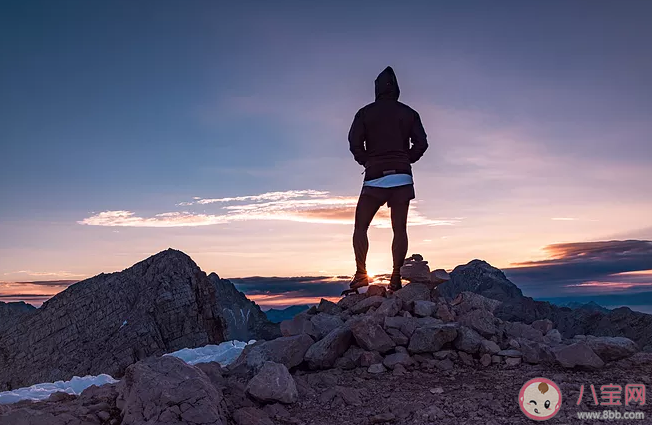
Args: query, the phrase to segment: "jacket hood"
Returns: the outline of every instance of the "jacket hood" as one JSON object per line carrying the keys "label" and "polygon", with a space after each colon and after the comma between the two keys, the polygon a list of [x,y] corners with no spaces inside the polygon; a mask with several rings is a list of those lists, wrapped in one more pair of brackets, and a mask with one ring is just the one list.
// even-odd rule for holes
{"label": "jacket hood", "polygon": [[381,99],[387,99],[398,100],[400,92],[397,79],[393,69],[389,65],[379,74],[375,81],[375,96],[376,100]]}

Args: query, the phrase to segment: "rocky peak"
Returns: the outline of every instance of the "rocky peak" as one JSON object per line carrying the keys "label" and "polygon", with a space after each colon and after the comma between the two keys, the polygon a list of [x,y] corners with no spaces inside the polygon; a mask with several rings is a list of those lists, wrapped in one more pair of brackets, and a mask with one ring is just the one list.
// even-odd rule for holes
{"label": "rocky peak", "polygon": [[463,291],[469,291],[477,293],[489,298],[496,299],[502,301],[510,299],[523,297],[522,291],[513,283],[509,280],[501,270],[492,266],[488,263],[482,260],[475,259],[465,265],[457,266],[450,274],[451,280],[439,286],[440,293],[445,296],[453,298]]}
{"label": "rocky peak", "polygon": [[12,326],[24,316],[24,315],[29,314],[36,310],[35,307],[22,301],[18,302],[11,302],[7,303],[0,301],[0,332]]}

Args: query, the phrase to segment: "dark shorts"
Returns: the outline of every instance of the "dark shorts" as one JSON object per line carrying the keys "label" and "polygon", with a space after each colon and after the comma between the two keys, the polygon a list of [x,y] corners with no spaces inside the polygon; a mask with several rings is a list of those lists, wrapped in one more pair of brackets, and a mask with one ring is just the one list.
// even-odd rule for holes
{"label": "dark shorts", "polygon": [[379,200],[383,206],[386,202],[390,208],[394,205],[408,202],[416,197],[413,183],[406,185],[389,188],[374,187],[368,186],[363,186],[360,195],[369,195]]}

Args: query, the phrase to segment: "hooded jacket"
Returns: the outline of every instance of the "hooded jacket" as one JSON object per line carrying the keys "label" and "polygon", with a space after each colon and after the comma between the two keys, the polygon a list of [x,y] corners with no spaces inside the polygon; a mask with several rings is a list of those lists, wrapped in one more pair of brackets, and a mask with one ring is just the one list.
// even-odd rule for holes
{"label": "hooded jacket", "polygon": [[375,179],[388,174],[401,173],[412,175],[411,164],[419,160],[428,148],[427,137],[418,113],[408,106],[398,101],[400,91],[395,73],[392,68],[388,66],[378,76],[375,81],[375,101],[363,107],[356,113],[348,135],[350,150],[357,162],[365,167],[365,181]]}

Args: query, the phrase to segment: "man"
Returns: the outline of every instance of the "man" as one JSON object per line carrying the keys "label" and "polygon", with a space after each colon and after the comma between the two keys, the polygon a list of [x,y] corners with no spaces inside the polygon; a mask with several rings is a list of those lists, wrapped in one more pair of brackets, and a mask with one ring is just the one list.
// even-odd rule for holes
{"label": "man", "polygon": [[365,106],[356,113],[348,137],[351,151],[356,161],[365,167],[363,185],[356,208],[353,242],[357,270],[350,283],[351,289],[367,286],[370,280],[367,274],[366,261],[369,245],[367,235],[367,231],[373,218],[381,206],[386,203],[390,209],[393,234],[392,250],[393,266],[389,287],[392,292],[402,288],[400,270],[408,250],[407,219],[410,200],[415,198],[411,165],[420,159],[428,147],[426,135],[418,113],[408,106],[398,101],[400,92],[396,76],[392,68],[388,66],[380,73],[375,81],[375,102]]}

